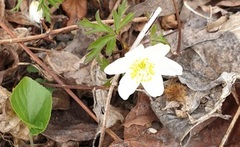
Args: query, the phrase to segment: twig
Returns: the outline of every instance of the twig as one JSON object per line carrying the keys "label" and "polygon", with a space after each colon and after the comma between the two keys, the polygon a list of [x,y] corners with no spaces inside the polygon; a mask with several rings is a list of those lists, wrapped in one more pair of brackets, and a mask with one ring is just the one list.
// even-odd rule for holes
{"label": "twig", "polygon": [[40,83],[43,84],[45,86],[54,87],[59,88],[63,88],[76,89],[87,90],[91,90],[95,88],[96,89],[100,89],[105,90],[110,89],[104,86],[92,85],[94,86],[80,85],[81,84],[75,85],[63,85],[48,83]]}
{"label": "twig", "polygon": [[180,54],[181,40],[181,23],[179,15],[179,13],[175,0],[172,0],[174,7],[174,8],[176,12],[176,16],[178,24],[178,42],[176,51],[176,55]]}
{"label": "twig", "polygon": [[114,87],[117,85],[119,77],[119,75],[115,75],[113,79],[112,78],[112,83],[109,89],[109,90],[106,101],[104,114],[102,122],[101,132],[100,137],[99,143],[99,147],[103,147],[102,146],[104,139],[106,127],[107,121],[109,114],[109,109],[110,103],[112,96],[113,90],[114,92]]}
{"label": "twig", "polygon": [[[42,34],[31,36],[29,36],[17,38],[16,37],[11,39],[0,40],[0,44],[14,43],[25,42],[33,40],[41,39],[42,38],[49,37],[50,35],[54,35],[62,33],[67,32],[78,29],[80,27],[77,25],[70,25],[72,26],[68,26],[63,28],[52,30],[51,29],[51,33],[47,32]],[[133,19],[133,22],[143,22],[148,20],[147,17],[140,17]],[[112,20],[103,20],[102,22],[106,24],[111,24],[115,21],[111,19]],[[93,21],[93,23],[96,23],[96,21]]]}
{"label": "twig", "polygon": [[226,132],[223,138],[222,139],[221,143],[220,143],[219,147],[223,147],[225,144],[229,136],[232,131],[233,128],[236,123],[237,119],[239,118],[240,112],[240,106],[239,106],[236,113],[235,114]]}
{"label": "twig", "polygon": [[[22,43],[19,43],[19,44],[29,55],[35,62],[39,65],[48,73],[52,76],[55,81],[61,85],[65,85],[63,81],[53,72],[49,69],[49,67],[44,64],[29,48]],[[74,94],[69,88],[64,88],[64,89],[81,107],[90,115],[88,116],[92,117],[97,123],[98,121],[96,117],[92,111]],[[16,38],[16,35],[9,29],[7,27],[3,22],[4,21],[0,20],[0,25],[12,38]],[[107,129],[106,132],[115,140],[119,140],[119,137],[113,132],[109,129]]]}

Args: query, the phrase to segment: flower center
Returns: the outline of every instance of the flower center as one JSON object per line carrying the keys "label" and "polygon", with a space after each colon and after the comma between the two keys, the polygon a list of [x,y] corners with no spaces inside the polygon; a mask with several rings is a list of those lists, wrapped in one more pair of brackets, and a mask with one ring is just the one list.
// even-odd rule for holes
{"label": "flower center", "polygon": [[143,58],[135,60],[131,66],[130,67],[130,75],[132,79],[136,80],[136,82],[140,82],[140,83],[144,82],[148,82],[151,81],[155,73],[154,66],[155,65],[151,62],[150,62],[148,58]]}

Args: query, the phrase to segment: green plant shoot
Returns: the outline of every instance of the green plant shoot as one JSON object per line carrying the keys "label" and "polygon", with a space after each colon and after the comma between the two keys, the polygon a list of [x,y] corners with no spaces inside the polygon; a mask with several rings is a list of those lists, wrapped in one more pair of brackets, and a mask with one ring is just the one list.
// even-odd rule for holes
{"label": "green plant shoot", "polygon": [[150,36],[151,44],[154,45],[159,43],[168,44],[167,39],[161,34],[163,33],[158,34],[157,31],[157,26],[155,25],[154,24],[151,28],[150,32]]}
{"label": "green plant shoot", "polygon": [[[93,23],[88,20],[85,17],[81,22],[80,20],[80,25],[84,27],[85,29],[89,29],[86,32],[87,34],[92,33],[104,33],[104,35],[100,37],[89,45],[88,50],[90,51],[87,56],[85,62],[88,62],[98,57],[102,50],[105,48],[105,52],[107,56],[111,56],[113,52],[116,47],[116,42],[122,28],[127,24],[134,18],[134,14],[132,13],[127,14],[126,16],[124,15],[126,11],[128,8],[127,4],[127,0],[124,0],[120,5],[117,10],[118,11],[113,11],[114,27],[109,26],[103,23],[100,18],[99,13],[98,11],[95,16],[97,23]],[[106,62],[107,63],[106,59],[98,59],[97,61],[102,65],[101,69],[104,69],[104,66],[107,66]],[[100,63],[103,62],[105,63]]]}
{"label": "green plant shoot", "polygon": [[[41,8],[43,11],[43,16],[46,20],[47,22],[51,22],[51,20],[50,7],[53,7],[51,6],[58,8],[59,4],[60,4],[64,1],[62,0],[39,0],[39,5],[38,9],[40,10]],[[18,2],[15,8],[11,9],[15,11],[16,10],[18,11],[23,0],[18,0]]]}
{"label": "green plant shoot", "polygon": [[28,77],[24,77],[14,89],[12,93],[12,95],[10,99],[11,105],[14,111],[17,115],[28,127],[30,131],[30,134],[35,135],[39,134],[45,130],[49,122],[51,114],[52,106],[52,97],[50,92],[44,87],[37,82],[32,79]]}

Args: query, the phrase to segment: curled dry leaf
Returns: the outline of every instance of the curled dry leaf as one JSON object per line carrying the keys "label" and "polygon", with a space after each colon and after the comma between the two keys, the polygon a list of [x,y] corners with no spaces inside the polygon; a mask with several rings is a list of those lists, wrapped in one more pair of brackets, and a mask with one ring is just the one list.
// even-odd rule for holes
{"label": "curled dry leaf", "polygon": [[216,4],[219,6],[231,7],[240,6],[240,1],[238,0],[222,0],[224,1],[220,1],[220,2]]}
{"label": "curled dry leaf", "polygon": [[55,73],[60,74],[70,72],[74,72],[78,70],[79,69],[81,60],[80,61],[79,57],[69,52],[65,51],[57,51],[53,50],[48,52],[45,58],[45,62],[50,66]]}
{"label": "curled dry leaf", "polygon": [[163,28],[163,29],[167,30],[172,29],[176,29],[178,25],[176,18],[177,17],[173,14],[164,16],[163,17],[161,21],[161,24]]}
{"label": "curled dry leaf", "polygon": [[75,23],[75,20],[81,19],[86,15],[87,11],[87,0],[66,0],[62,3],[62,7],[64,11],[65,11],[69,18],[69,20],[67,24],[67,26],[72,25]]}
{"label": "curled dry leaf", "polygon": [[124,125],[126,127],[128,127],[134,124],[143,126],[149,124],[155,120],[157,120],[157,119],[150,106],[149,98],[146,95],[142,94],[139,97],[138,103],[136,105],[129,113],[126,117]]}
{"label": "curled dry leaf", "polygon": [[29,131],[26,125],[23,124],[23,123],[13,111],[10,103],[9,98],[11,94],[8,90],[0,86],[0,127],[1,133],[10,133],[14,138],[19,139],[27,140],[30,138],[28,137]]}

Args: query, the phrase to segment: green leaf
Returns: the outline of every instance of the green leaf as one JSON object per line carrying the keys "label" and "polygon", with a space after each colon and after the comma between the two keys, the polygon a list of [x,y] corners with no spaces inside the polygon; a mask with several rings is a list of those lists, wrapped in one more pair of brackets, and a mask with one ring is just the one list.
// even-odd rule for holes
{"label": "green leaf", "polygon": [[58,4],[63,2],[63,0],[48,0],[49,4],[55,7],[56,8],[58,8]]}
{"label": "green leaf", "polygon": [[121,18],[122,17],[124,13],[125,13],[128,8],[127,4],[127,0],[123,0],[123,2],[119,5],[118,10],[118,14]]}
{"label": "green leaf", "polygon": [[24,1],[22,0],[18,0],[18,1],[17,5],[13,8],[12,7],[11,11],[18,11],[22,2]]}
{"label": "green leaf", "polygon": [[101,69],[103,71],[108,64],[109,66],[109,62],[108,59],[104,58],[106,57],[101,57],[101,59],[98,55],[97,61],[100,67],[100,71]]}
{"label": "green leaf", "polygon": [[101,22],[99,15],[100,14],[96,14],[96,17],[97,23],[93,23],[88,20],[89,19],[83,18],[83,20],[81,20],[79,24],[85,28],[89,28],[92,30],[87,30],[86,34],[87,33],[88,34],[101,32],[110,33],[112,33],[113,35],[114,31],[108,26],[107,26]]}
{"label": "green leaf", "polygon": [[132,13],[130,13],[125,17],[124,18],[121,22],[119,26],[119,30],[116,31],[120,31],[120,29],[121,29],[127,24],[131,21],[133,20],[134,16],[134,14]]}
{"label": "green leaf", "polygon": [[[97,11],[96,15],[95,15],[96,21],[97,21],[98,25],[100,25],[100,27],[104,28],[105,29],[105,32],[111,33],[114,34],[114,31],[111,29],[112,28],[106,25],[102,22],[102,20],[100,19],[100,16],[99,16],[99,11]],[[99,26],[98,27],[99,27]]]}
{"label": "green leaf", "polygon": [[84,18],[80,21],[80,23],[79,24],[85,28],[89,28],[93,29],[89,31],[89,30],[85,33],[89,34],[94,33],[103,32],[106,30],[101,27],[98,27],[98,24],[94,23],[91,23],[88,19]]}
{"label": "green leaf", "polygon": [[113,15],[114,23],[115,30],[119,30],[119,29],[121,18],[116,11],[113,11]]}
{"label": "green leaf", "polygon": [[154,45],[158,43],[168,44],[168,42],[166,38],[162,35],[162,34],[161,32],[158,36],[157,31],[157,27],[158,26],[154,25],[151,27],[150,34],[151,44]]}
{"label": "green leaf", "polygon": [[91,50],[88,54],[85,60],[86,64],[87,63],[97,57],[103,48],[108,42],[109,41],[114,37],[116,36],[111,34],[109,35],[108,35],[98,38],[97,40],[93,42],[89,45],[88,50]]}
{"label": "green leaf", "polygon": [[32,135],[36,135],[44,131],[46,128],[50,119],[52,107],[52,98],[50,92],[45,88],[39,84],[39,83],[28,77],[24,77],[14,89],[10,100],[12,108],[18,116],[29,128]]}
{"label": "green leaf", "polygon": [[30,73],[39,73],[39,70],[35,67],[31,65],[27,66],[27,71]]}
{"label": "green leaf", "polygon": [[116,36],[114,35],[110,34],[99,38],[95,41],[90,44],[88,48],[88,50],[91,50],[97,48],[101,48],[101,49],[106,45],[108,41],[112,39],[112,38]]}
{"label": "green leaf", "polygon": [[112,55],[112,53],[114,50],[116,46],[116,38],[114,37],[112,37],[111,40],[108,41],[106,48],[106,55],[108,56]]}

